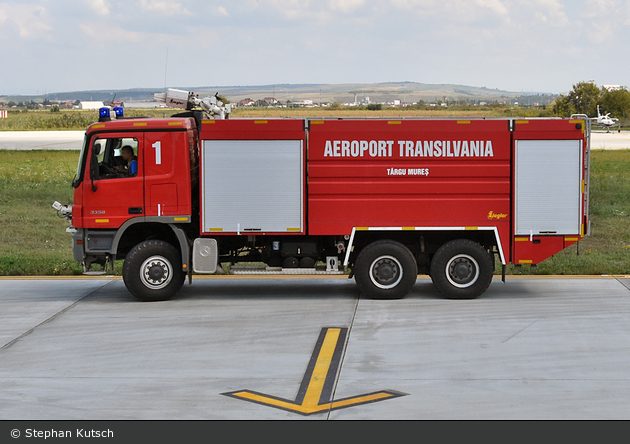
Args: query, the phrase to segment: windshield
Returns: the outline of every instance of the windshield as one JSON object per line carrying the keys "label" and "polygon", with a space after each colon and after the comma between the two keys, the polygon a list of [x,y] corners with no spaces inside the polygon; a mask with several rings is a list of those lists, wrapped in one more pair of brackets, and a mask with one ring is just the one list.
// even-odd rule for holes
{"label": "windshield", "polygon": [[84,139],[81,150],[77,168],[72,184],[73,188],[77,188],[81,182],[83,178],[83,171],[85,163],[84,160],[87,154],[88,149],[87,142],[88,139],[87,134],[84,137]]}

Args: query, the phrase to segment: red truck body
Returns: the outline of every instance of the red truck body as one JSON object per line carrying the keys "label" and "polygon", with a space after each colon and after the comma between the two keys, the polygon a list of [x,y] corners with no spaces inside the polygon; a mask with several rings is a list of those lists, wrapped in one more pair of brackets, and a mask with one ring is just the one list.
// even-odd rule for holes
{"label": "red truck body", "polygon": [[[130,291],[144,301],[172,297],[183,281],[192,271],[215,272],[217,264],[261,261],[270,266],[264,272],[284,272],[297,267],[321,273],[316,263],[333,258],[351,269],[362,290],[372,297],[403,297],[419,272],[429,273],[442,293],[453,298],[478,297],[488,286],[476,281],[487,278],[489,264],[481,251],[505,264],[536,264],[580,240],[588,232],[589,121],[578,119],[305,119],[258,119],[204,120],[192,116],[157,119],[123,119],[89,126],[74,185],[76,189],[72,217],[74,256],[89,268],[124,256],[131,265],[125,281]],[[112,171],[124,144],[131,145],[137,157],[138,174],[132,177]],[[158,257],[161,247],[178,252],[176,260],[135,264],[139,248],[148,242],[151,255]],[[169,284],[160,288],[166,278],[159,273],[170,273]]]}

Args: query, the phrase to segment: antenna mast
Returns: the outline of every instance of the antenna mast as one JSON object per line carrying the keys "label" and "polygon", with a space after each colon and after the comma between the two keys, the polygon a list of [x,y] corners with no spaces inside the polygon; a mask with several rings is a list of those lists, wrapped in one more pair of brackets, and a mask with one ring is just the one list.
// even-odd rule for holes
{"label": "antenna mast", "polygon": [[165,73],[164,88],[164,92],[166,92],[167,84],[167,75],[168,57],[168,46],[166,49],[166,54],[165,69]]}

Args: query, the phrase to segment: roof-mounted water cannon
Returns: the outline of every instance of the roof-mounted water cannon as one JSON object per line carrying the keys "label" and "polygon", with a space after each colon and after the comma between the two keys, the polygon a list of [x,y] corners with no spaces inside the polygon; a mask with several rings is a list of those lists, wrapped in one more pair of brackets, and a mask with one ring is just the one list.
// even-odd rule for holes
{"label": "roof-mounted water cannon", "polygon": [[190,110],[196,107],[200,107],[205,112],[207,119],[228,119],[231,112],[231,105],[223,103],[217,93],[213,96],[205,97],[201,99],[193,92],[169,88],[166,93],[154,93],[154,99],[165,103],[169,107]]}

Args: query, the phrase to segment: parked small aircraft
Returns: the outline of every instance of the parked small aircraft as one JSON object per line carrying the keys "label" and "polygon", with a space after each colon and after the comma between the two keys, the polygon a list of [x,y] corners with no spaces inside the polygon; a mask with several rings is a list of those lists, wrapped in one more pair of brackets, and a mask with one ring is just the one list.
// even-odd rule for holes
{"label": "parked small aircraft", "polygon": [[598,114],[596,123],[601,125],[605,127],[608,133],[609,131],[610,133],[610,128],[616,124],[618,124],[617,123],[619,119],[617,118],[611,118],[609,113],[605,115],[601,115],[599,105],[597,105],[597,110]]}

